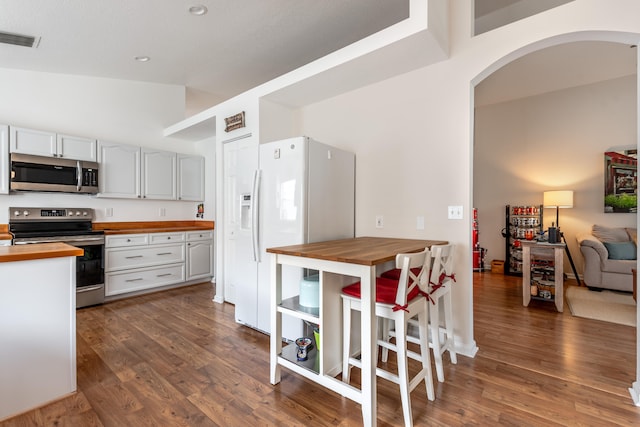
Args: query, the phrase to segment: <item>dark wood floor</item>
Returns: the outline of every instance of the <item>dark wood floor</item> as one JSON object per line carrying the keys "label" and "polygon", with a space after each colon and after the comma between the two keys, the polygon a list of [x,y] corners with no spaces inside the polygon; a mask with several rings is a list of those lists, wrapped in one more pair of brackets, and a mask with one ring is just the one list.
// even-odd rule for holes
{"label": "dark wood floor", "polygon": [[[276,386],[269,384],[268,337],[234,322],[233,305],[212,303],[212,284],[201,284],[78,310],[77,319],[78,394],[0,423],[4,426],[285,426],[294,425],[323,426],[356,426],[362,423],[360,406],[283,369],[282,383]],[[475,338],[480,350],[474,359],[459,356],[457,365],[445,364],[446,383],[436,385],[436,400],[429,403],[421,385],[412,394],[415,425],[453,426],[494,425],[532,426],[567,425],[640,425],[640,408],[634,406],[627,390],[635,378],[635,328],[572,317],[568,310],[558,314],[550,303],[534,301],[528,308],[522,306],[518,279],[490,273],[474,273]],[[396,385],[378,379],[378,426],[402,426],[402,414]]]}

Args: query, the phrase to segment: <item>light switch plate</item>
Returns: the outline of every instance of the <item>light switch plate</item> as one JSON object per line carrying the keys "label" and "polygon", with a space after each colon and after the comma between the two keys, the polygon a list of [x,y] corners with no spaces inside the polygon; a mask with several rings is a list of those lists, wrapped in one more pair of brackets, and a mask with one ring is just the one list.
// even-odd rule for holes
{"label": "light switch plate", "polygon": [[425,220],[424,216],[417,216],[416,225],[416,229],[419,230],[424,230],[425,228]]}
{"label": "light switch plate", "polygon": [[448,206],[448,219],[463,219],[463,207],[461,206]]}

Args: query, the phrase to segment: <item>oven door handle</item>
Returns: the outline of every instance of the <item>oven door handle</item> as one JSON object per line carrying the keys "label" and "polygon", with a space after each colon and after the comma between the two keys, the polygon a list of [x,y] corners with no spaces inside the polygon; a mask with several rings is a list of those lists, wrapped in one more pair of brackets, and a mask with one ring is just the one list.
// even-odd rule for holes
{"label": "oven door handle", "polygon": [[76,292],[79,293],[88,292],[102,289],[104,285],[97,285],[93,286],[81,287],[76,288]]}

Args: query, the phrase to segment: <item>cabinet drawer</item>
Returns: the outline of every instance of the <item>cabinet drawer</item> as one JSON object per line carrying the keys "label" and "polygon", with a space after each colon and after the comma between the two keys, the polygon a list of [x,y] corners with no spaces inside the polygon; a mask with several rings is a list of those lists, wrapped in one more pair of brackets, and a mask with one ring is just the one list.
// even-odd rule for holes
{"label": "cabinet drawer", "polygon": [[106,273],[105,295],[108,296],[158,287],[183,282],[185,277],[185,271],[184,264],[170,265],[172,266],[141,269],[133,271]]}
{"label": "cabinet drawer", "polygon": [[185,234],[182,232],[176,232],[174,233],[153,233],[149,234],[149,244],[163,244],[181,242],[185,242]]}
{"label": "cabinet drawer", "polygon": [[105,245],[107,248],[116,247],[121,247],[143,245],[148,245],[148,234],[128,234],[126,235],[116,235],[106,236],[105,241]]}
{"label": "cabinet drawer", "polygon": [[181,262],[185,262],[185,251],[184,244],[174,244],[170,245],[158,245],[143,247],[115,249],[111,248],[106,249],[106,256],[105,267],[106,271],[115,271],[119,270],[168,264]]}
{"label": "cabinet drawer", "polygon": [[213,238],[213,231],[211,230],[205,230],[201,231],[187,232],[186,240],[189,241],[212,240]]}

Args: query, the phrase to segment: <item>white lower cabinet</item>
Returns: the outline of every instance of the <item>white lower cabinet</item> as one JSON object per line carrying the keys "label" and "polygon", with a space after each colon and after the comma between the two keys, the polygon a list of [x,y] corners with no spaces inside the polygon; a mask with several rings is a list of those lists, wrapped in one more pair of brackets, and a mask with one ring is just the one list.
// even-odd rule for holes
{"label": "white lower cabinet", "polygon": [[106,236],[105,251],[105,296],[110,296],[184,282],[185,278],[185,233],[162,233],[140,234]]}
{"label": "white lower cabinet", "polygon": [[202,278],[210,278],[213,274],[213,229],[194,232],[144,233],[120,235],[107,235],[105,239],[105,293],[107,297],[156,288]]}
{"label": "white lower cabinet", "polygon": [[205,278],[210,278],[213,274],[213,231],[200,231],[198,232],[188,232],[186,238],[187,244],[186,280]]}
{"label": "white lower cabinet", "polygon": [[178,283],[184,281],[185,273],[184,263],[163,267],[138,268],[132,271],[128,270],[107,273],[106,296],[108,296],[137,291]]}

